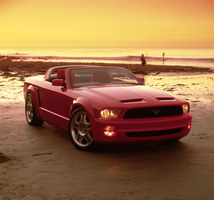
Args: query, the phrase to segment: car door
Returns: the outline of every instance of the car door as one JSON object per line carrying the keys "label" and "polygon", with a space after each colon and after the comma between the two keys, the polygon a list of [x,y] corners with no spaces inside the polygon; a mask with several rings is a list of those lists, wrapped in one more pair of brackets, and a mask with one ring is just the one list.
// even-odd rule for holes
{"label": "car door", "polygon": [[39,90],[40,102],[41,106],[40,106],[43,119],[48,122],[60,128],[67,130],[68,125],[69,121],[69,111],[72,100],[72,99],[68,94],[68,90],[66,87],[60,86],[53,86],[51,82],[47,81]]}

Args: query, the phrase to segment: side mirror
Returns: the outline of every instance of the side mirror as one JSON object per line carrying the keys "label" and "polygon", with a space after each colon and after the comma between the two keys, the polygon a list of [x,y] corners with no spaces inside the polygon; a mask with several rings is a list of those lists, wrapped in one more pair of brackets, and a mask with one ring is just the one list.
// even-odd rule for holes
{"label": "side mirror", "polygon": [[63,86],[64,81],[62,80],[64,79],[55,79],[52,81],[52,85],[55,86]]}
{"label": "side mirror", "polygon": [[139,78],[142,83],[145,84],[145,78],[141,77],[142,78]]}

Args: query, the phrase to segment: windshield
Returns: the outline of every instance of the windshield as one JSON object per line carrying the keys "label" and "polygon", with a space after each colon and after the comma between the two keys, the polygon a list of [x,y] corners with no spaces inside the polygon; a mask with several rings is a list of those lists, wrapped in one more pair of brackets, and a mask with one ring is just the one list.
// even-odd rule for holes
{"label": "windshield", "polygon": [[142,82],[128,70],[124,68],[114,67],[102,67],[104,68],[98,67],[96,67],[91,68],[84,68],[70,69],[70,74],[71,86],[74,88],[88,86],[106,85],[119,84],[141,84],[142,86]]}

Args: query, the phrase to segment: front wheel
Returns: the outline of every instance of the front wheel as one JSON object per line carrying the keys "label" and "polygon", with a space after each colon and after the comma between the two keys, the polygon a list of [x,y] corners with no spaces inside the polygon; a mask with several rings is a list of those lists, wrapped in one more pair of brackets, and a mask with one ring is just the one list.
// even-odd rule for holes
{"label": "front wheel", "polygon": [[87,113],[82,109],[78,109],[74,111],[71,117],[70,124],[69,135],[72,142],[75,146],[77,149],[84,150],[88,150],[92,149],[93,146],[93,144],[94,146],[92,133],[91,126]]}
{"label": "front wheel", "polygon": [[29,93],[28,93],[26,98],[25,107],[25,113],[26,119],[28,123],[28,124],[32,125],[36,125],[39,126],[43,124],[43,121],[37,118],[37,117],[33,101],[32,95]]}

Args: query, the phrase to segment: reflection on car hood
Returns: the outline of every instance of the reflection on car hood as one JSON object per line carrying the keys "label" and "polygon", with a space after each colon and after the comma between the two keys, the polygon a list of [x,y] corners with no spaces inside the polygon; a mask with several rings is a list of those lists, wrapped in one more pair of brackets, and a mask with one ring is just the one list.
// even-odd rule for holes
{"label": "reflection on car hood", "polygon": [[145,102],[153,103],[151,102],[157,103],[161,101],[169,101],[173,103],[178,102],[176,98],[169,94],[159,90],[145,86],[141,86],[137,85],[138,86],[114,86],[96,87],[92,87],[84,88],[84,90],[81,90],[81,94],[95,101],[99,101],[104,103],[111,104],[112,100],[113,102],[130,103]]}

